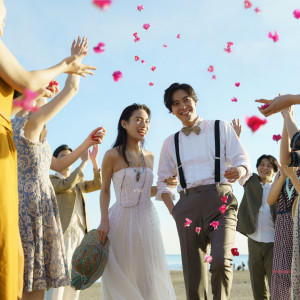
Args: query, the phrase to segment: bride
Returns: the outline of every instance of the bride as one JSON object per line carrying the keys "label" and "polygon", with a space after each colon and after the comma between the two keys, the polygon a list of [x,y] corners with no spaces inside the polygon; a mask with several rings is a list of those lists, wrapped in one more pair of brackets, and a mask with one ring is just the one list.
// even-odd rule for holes
{"label": "bride", "polygon": [[[100,196],[101,222],[98,230],[102,244],[108,234],[110,241],[110,250],[108,262],[102,277],[102,295],[104,300],[140,300],[144,299],[151,300],[160,300],[176,299],[166,261],[164,248],[159,226],[159,220],[155,209],[149,197],[155,196],[157,189],[152,185],[153,179],[153,165],[154,157],[152,153],[142,149],[143,143],[149,128],[150,110],[146,105],[133,104],[124,109],[118,123],[118,135],[112,149],[108,150],[104,157],[102,167],[102,188]],[[111,178],[112,179],[116,196],[116,202],[109,210]],[[167,183],[174,188],[176,183],[174,178],[170,178]]]}

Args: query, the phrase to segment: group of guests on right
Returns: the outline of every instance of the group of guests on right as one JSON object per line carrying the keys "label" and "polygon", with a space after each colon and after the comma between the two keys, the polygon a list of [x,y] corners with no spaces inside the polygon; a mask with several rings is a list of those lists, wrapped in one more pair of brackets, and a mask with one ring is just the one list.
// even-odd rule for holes
{"label": "group of guests on right", "polygon": [[[272,107],[260,110],[266,117],[277,111],[281,111],[283,119],[283,127],[280,145],[280,163],[271,155],[264,154],[258,158],[256,163],[257,173],[253,173],[244,185],[244,194],[238,212],[237,231],[248,237],[249,263],[249,268],[254,299],[300,299],[299,222],[300,218],[299,214],[300,172],[299,166],[300,134],[293,118],[293,109],[288,96],[275,98]],[[233,119],[232,124],[239,138],[241,131],[241,127],[237,121]],[[267,103],[267,100],[257,100],[258,102]]]}

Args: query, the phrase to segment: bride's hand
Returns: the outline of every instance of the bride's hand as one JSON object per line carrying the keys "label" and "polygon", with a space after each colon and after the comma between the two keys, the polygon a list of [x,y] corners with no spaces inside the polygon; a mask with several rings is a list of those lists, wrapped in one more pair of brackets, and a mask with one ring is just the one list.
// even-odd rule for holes
{"label": "bride's hand", "polygon": [[98,230],[99,235],[101,243],[104,244],[106,239],[106,237],[109,231],[109,222],[107,221],[108,222],[101,221],[101,222],[97,230]]}

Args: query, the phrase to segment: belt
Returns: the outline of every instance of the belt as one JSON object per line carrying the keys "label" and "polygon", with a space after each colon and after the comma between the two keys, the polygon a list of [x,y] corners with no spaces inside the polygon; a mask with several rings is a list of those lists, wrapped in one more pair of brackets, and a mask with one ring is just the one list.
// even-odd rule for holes
{"label": "belt", "polygon": [[214,187],[219,186],[226,186],[231,188],[231,185],[229,184],[225,184],[213,183],[215,184],[202,185],[186,189],[183,190],[179,192],[180,196],[181,197],[186,196],[202,191],[208,190]]}

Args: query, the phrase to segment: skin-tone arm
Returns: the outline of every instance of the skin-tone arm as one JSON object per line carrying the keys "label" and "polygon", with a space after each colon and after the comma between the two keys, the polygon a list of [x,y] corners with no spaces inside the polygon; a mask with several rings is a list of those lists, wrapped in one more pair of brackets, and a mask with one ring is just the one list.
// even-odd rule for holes
{"label": "skin-tone arm", "polygon": [[102,166],[102,186],[100,194],[100,202],[101,218],[101,222],[98,228],[101,243],[105,243],[105,240],[107,235],[109,231],[109,219],[108,212],[110,200],[110,190],[111,180],[113,172],[113,164],[114,160],[112,155],[111,154],[111,150],[107,152],[106,153],[103,159]]}
{"label": "skin-tone arm", "polygon": [[284,120],[284,123],[281,140],[280,145],[280,163],[283,165],[289,165],[291,159],[290,157],[290,153],[289,140],[286,126],[286,122]]}
{"label": "skin-tone arm", "polygon": [[293,167],[289,167],[285,165],[282,166],[286,174],[290,179],[291,180],[294,187],[299,195],[300,195],[300,183],[299,179],[297,175],[297,168]]}
{"label": "skin-tone arm", "polygon": [[79,55],[74,55],[66,58],[62,61],[56,65],[48,69],[37,71],[27,71],[23,68],[1,40],[0,41],[0,78],[1,78],[12,87],[24,94],[25,88],[27,88],[33,91],[36,91],[45,86],[58,75],[63,73],[74,74],[80,75],[86,77],[85,73],[93,75],[93,72],[89,70],[96,70],[96,68],[92,66],[82,64],[81,61],[86,54],[87,53],[83,53]]}
{"label": "skin-tone arm", "polygon": [[[45,124],[55,116],[77,93],[79,86],[79,75],[69,75],[66,81],[65,87],[53,100],[46,104],[41,107],[38,111],[31,113],[27,123],[26,124],[24,130],[25,136],[34,142],[38,142],[41,132]],[[82,42],[78,39],[77,43],[73,43],[71,49],[71,55],[80,55],[83,53],[87,53],[88,46],[86,38]],[[38,101],[46,101],[42,99]]]}
{"label": "skin-tone arm", "polygon": [[174,205],[171,194],[167,193],[163,193],[162,196],[161,196],[165,204],[168,209],[170,214],[172,215],[172,211],[174,207]]}
{"label": "skin-tone arm", "polygon": [[274,100],[269,100],[263,99],[255,100],[255,102],[257,102],[265,104],[269,104],[269,107],[268,107],[264,109],[258,108],[261,113],[265,116],[267,117],[271,115],[286,109],[295,104],[300,104],[300,95],[294,95],[286,94],[288,95],[279,96],[273,99]]}
{"label": "skin-tone arm", "polygon": [[99,149],[98,151],[98,145],[93,145],[93,149],[91,152],[89,149],[89,157],[92,163],[93,167],[93,169],[97,172],[101,171],[100,170],[99,165],[97,159]]}
{"label": "skin-tone arm", "polygon": [[90,147],[97,144],[101,144],[105,135],[106,131],[103,127],[98,127],[90,133],[88,137],[84,140],[84,142],[80,145],[72,152],[66,156],[63,157],[58,159],[59,158],[52,157],[51,165],[50,168],[55,171],[57,172],[61,172],[62,171],[72,164]]}
{"label": "skin-tone arm", "polygon": [[231,125],[236,133],[238,137],[239,138],[240,138],[242,126],[241,127],[239,119],[235,120],[237,119],[233,119]]}
{"label": "skin-tone arm", "polygon": [[277,163],[278,166],[280,170],[281,175],[279,178],[279,173],[276,174],[275,178],[269,193],[267,198],[267,202],[270,206],[275,204],[278,200],[282,187],[285,181],[287,176],[286,175],[283,168]]}
{"label": "skin-tone arm", "polygon": [[[170,188],[176,188],[178,184],[177,175],[174,175],[174,176],[167,179],[165,181]],[[152,186],[151,189],[151,197],[155,197],[157,193],[157,186]]]}
{"label": "skin-tone arm", "polygon": [[290,109],[289,109],[282,111],[282,115],[283,115],[287,131],[288,135],[288,136],[291,140],[294,135],[294,134],[298,132],[298,129],[294,121],[293,116],[293,108],[291,105]]}

